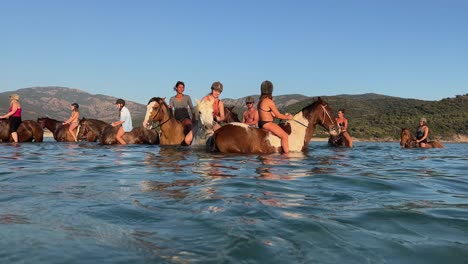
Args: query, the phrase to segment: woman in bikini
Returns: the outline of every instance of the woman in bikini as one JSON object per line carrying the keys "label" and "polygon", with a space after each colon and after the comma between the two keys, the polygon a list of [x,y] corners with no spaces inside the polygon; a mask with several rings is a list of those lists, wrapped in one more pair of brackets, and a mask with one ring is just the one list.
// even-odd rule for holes
{"label": "woman in bikini", "polygon": [[344,116],[345,110],[343,109],[339,109],[338,112],[338,117],[335,119],[338,124],[339,125],[341,130],[341,134],[349,143],[349,147],[352,147],[353,143],[352,144],[352,140],[348,132],[347,131],[348,125],[348,121]]}
{"label": "woman in bikini", "polygon": [[78,127],[80,113],[79,115],[79,106],[77,103],[73,103],[70,105],[71,111],[72,109],[71,117],[63,123],[61,124],[65,125],[69,124],[69,129],[68,129],[70,133],[73,137],[75,142],[77,142],[77,135],[74,131],[75,128]]}
{"label": "woman in bikini", "polygon": [[265,80],[261,85],[261,94],[258,105],[259,117],[258,127],[268,130],[281,139],[281,143],[284,153],[289,153],[288,134],[284,130],[275,123],[273,121],[275,117],[281,119],[291,120],[293,117],[290,113],[281,114],[278,110],[273,100],[272,101],[273,84],[269,81]]}

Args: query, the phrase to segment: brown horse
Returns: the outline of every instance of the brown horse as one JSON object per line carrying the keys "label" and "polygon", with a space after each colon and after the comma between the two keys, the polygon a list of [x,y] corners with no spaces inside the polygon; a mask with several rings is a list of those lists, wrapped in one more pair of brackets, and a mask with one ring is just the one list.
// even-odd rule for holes
{"label": "brown horse", "polygon": [[[36,122],[32,120],[24,120],[20,125],[17,130],[18,138],[18,142],[32,142],[34,139],[34,142],[43,142],[43,128]],[[5,142],[13,142],[10,131],[10,123],[8,119],[0,119],[0,141]]]}
{"label": "brown horse", "polygon": [[[42,128],[46,128],[53,133],[53,136],[56,141],[61,142],[75,142],[73,135],[69,132],[69,124],[63,126],[63,122],[58,120],[47,117],[41,117],[37,119],[37,121],[42,127]],[[74,128],[74,133],[76,133],[78,128]]]}
{"label": "brown horse", "polygon": [[229,106],[231,107],[225,106],[224,108],[225,118],[224,122],[227,123],[237,122],[241,122],[239,118],[238,117],[237,113],[233,111],[233,108],[236,106]]}
{"label": "brown horse", "polygon": [[[85,139],[90,142],[95,142],[98,140],[103,144],[108,145],[115,144],[119,144],[115,137],[118,127],[114,127],[107,123],[103,121],[95,119],[88,119],[82,118],[79,123],[80,127],[80,131],[78,134],[78,138]],[[126,132],[123,137],[124,141],[129,144],[159,144],[159,137],[156,131],[143,128],[139,127],[135,127],[131,132]]]}
{"label": "brown horse", "polygon": [[109,124],[104,121],[96,119],[90,119],[82,118],[79,122],[79,131],[77,137],[80,140],[85,140],[89,142],[97,142],[104,130]]}
{"label": "brown horse", "polygon": [[342,133],[340,133],[340,134],[336,136],[330,135],[329,137],[328,144],[335,147],[350,147],[350,142],[344,137]]}
{"label": "brown horse", "polygon": [[[166,103],[165,104],[164,98],[154,97],[149,100],[145,117],[143,124],[148,124],[150,121],[159,123],[156,128],[160,128],[160,145],[186,145],[184,140],[186,135],[184,132],[184,126],[182,122],[174,118],[172,111]],[[193,137],[192,145],[202,145],[204,146],[208,137],[212,133],[213,119],[212,113],[213,111],[212,105],[209,101],[201,102],[197,100],[197,109],[196,113],[200,119],[202,117],[210,121],[205,121],[203,122],[210,125],[200,126],[201,121],[194,122],[192,131]],[[204,111],[210,111],[209,113],[205,113]]]}
{"label": "brown horse", "polygon": [[[282,151],[280,139],[268,131],[263,129],[250,127],[248,125],[240,123],[231,123],[222,127],[215,132],[212,138],[208,143],[208,148],[213,151],[219,151],[225,153],[252,153],[265,154],[281,152]],[[294,115],[294,119],[290,121],[288,126],[290,130],[289,137],[289,143],[290,151],[295,152],[306,150],[315,130],[316,125],[319,124],[323,127],[328,130],[331,135],[339,135],[340,129],[336,122],[331,109],[326,102],[320,98]]]}
{"label": "brown horse", "polygon": [[[403,148],[421,148],[419,144],[417,143],[415,138],[412,134],[409,128],[402,128],[401,132],[401,136],[400,145]],[[444,148],[444,147],[440,142],[436,141],[430,141],[427,143],[425,148]]]}

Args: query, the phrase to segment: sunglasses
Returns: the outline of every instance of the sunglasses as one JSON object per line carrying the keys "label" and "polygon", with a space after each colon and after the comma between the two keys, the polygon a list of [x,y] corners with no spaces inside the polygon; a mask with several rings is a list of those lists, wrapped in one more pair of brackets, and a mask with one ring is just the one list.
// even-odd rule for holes
{"label": "sunglasses", "polygon": [[248,102],[245,104],[253,104],[253,102]]}

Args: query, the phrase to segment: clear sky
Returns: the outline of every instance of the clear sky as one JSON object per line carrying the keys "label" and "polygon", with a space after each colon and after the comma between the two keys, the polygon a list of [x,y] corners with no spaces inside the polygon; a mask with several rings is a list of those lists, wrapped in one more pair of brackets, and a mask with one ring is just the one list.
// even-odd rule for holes
{"label": "clear sky", "polygon": [[268,79],[275,84],[274,95],[299,93],[309,96],[372,93],[409,98],[436,100],[468,92],[468,0],[300,0],[233,0],[229,1],[201,0],[131,0],[0,0],[0,92],[35,86],[62,86],[80,89],[93,94],[104,94],[146,104],[152,96],[169,97],[174,95],[173,86],[179,80],[186,82],[186,93],[199,99],[210,92],[211,82],[218,80],[225,84],[221,98],[238,98],[259,93],[261,81]]}

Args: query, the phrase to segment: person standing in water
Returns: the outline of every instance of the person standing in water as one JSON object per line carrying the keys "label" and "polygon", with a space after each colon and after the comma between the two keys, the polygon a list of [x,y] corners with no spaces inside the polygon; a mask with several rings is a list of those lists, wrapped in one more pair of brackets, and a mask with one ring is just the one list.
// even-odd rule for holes
{"label": "person standing in water", "polygon": [[0,119],[7,118],[9,118],[10,126],[10,130],[11,136],[14,142],[18,143],[18,136],[17,131],[22,122],[22,110],[21,105],[19,102],[20,97],[18,94],[14,93],[9,96],[10,102],[10,107],[8,113],[2,116],[0,116]]}

